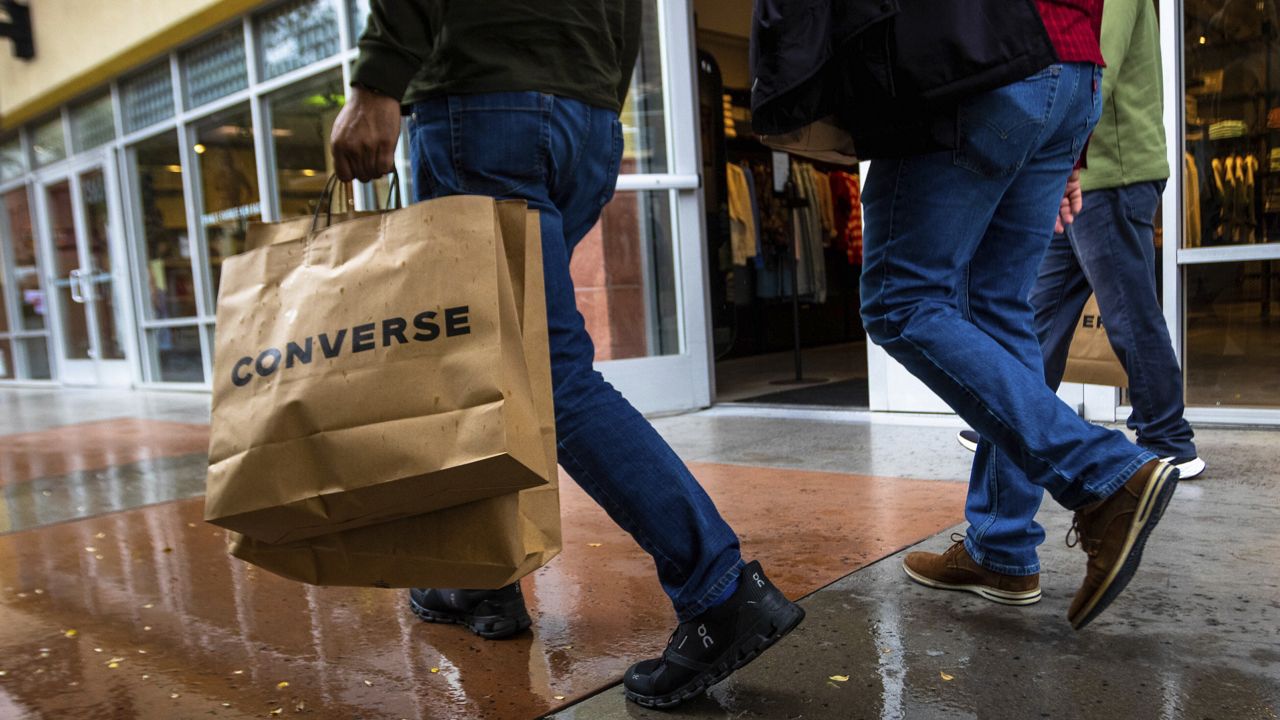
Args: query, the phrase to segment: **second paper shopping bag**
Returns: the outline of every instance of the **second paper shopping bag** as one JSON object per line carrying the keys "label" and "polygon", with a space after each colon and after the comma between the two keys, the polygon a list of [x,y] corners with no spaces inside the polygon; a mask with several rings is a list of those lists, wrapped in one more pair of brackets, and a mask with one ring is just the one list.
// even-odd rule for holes
{"label": "second paper shopping bag", "polygon": [[349,220],[287,242],[274,242],[226,260],[219,293],[212,424],[205,519],[263,542],[279,543],[371,525],[548,484],[549,474],[532,397],[518,314],[494,200],[478,197],[449,197],[386,213]]}

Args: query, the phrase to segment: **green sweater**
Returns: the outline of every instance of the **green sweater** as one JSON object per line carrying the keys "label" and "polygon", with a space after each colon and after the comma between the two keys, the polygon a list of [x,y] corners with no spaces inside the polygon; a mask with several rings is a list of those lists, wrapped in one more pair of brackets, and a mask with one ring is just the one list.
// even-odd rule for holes
{"label": "green sweater", "polygon": [[1167,179],[1169,175],[1163,120],[1163,83],[1157,18],[1153,0],[1106,0],[1103,14],[1101,47],[1107,66],[1104,72],[1102,115],[1088,146],[1087,166],[1080,176],[1083,190],[1107,189],[1147,181]]}
{"label": "green sweater", "polygon": [[353,82],[399,99],[405,105],[437,95],[519,91],[537,91],[576,99],[598,107],[620,110],[628,89],[639,48],[642,0],[373,0],[367,26],[359,41],[359,56],[353,72]]}

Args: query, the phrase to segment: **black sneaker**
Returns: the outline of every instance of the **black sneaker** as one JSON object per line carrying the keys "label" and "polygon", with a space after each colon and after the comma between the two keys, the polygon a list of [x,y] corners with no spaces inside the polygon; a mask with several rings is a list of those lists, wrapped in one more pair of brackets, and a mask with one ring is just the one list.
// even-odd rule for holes
{"label": "black sneaker", "polygon": [[742,569],[737,590],[726,602],[676,627],[661,658],[646,660],[633,665],[624,676],[625,695],[628,699],[646,707],[669,708],[697,695],[750,662],[797,626],[804,618],[804,610],[787,599],[764,575],[758,562],[753,562]]}
{"label": "black sneaker", "polygon": [[422,620],[428,622],[466,625],[474,634],[486,639],[502,639],[515,635],[531,626],[531,622],[519,584],[515,583],[497,590],[421,589],[410,589],[409,602],[411,610]]}
{"label": "black sneaker", "polygon": [[975,452],[980,441],[980,436],[976,431],[969,429],[958,432],[957,439],[960,445],[971,452]]}

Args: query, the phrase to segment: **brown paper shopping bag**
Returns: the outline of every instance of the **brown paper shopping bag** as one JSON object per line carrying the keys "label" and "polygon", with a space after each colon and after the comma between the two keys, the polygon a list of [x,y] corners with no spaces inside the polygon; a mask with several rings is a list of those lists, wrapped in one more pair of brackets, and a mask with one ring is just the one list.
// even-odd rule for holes
{"label": "brown paper shopping bag", "polygon": [[1069,350],[1063,381],[1123,387],[1128,385],[1127,373],[1110,345],[1095,294],[1091,295],[1078,321]]}
{"label": "brown paper shopping bag", "polygon": [[312,584],[336,586],[497,588],[511,583],[549,562],[561,550],[561,542],[555,436],[538,213],[525,211],[523,202],[502,202],[499,208],[513,282],[518,298],[531,383],[551,482],[547,485],[410,518],[284,544],[267,544],[233,533],[229,548],[233,555],[285,577]]}
{"label": "brown paper shopping bag", "polygon": [[450,197],[343,222],[296,239],[278,238],[225,262],[219,296],[206,520],[259,540],[278,543],[365,526],[545,485],[551,480],[535,411],[514,293],[495,202],[487,197]]}

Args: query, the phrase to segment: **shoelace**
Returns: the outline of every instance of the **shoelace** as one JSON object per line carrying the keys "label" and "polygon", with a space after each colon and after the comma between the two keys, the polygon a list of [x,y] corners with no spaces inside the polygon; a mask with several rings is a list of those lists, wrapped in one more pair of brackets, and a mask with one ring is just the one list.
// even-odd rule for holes
{"label": "shoelace", "polygon": [[1073,518],[1072,526],[1067,532],[1065,540],[1067,547],[1073,548],[1079,545],[1088,555],[1092,557],[1097,555],[1100,541],[1096,539],[1092,539],[1088,538],[1081,532],[1077,518]]}

